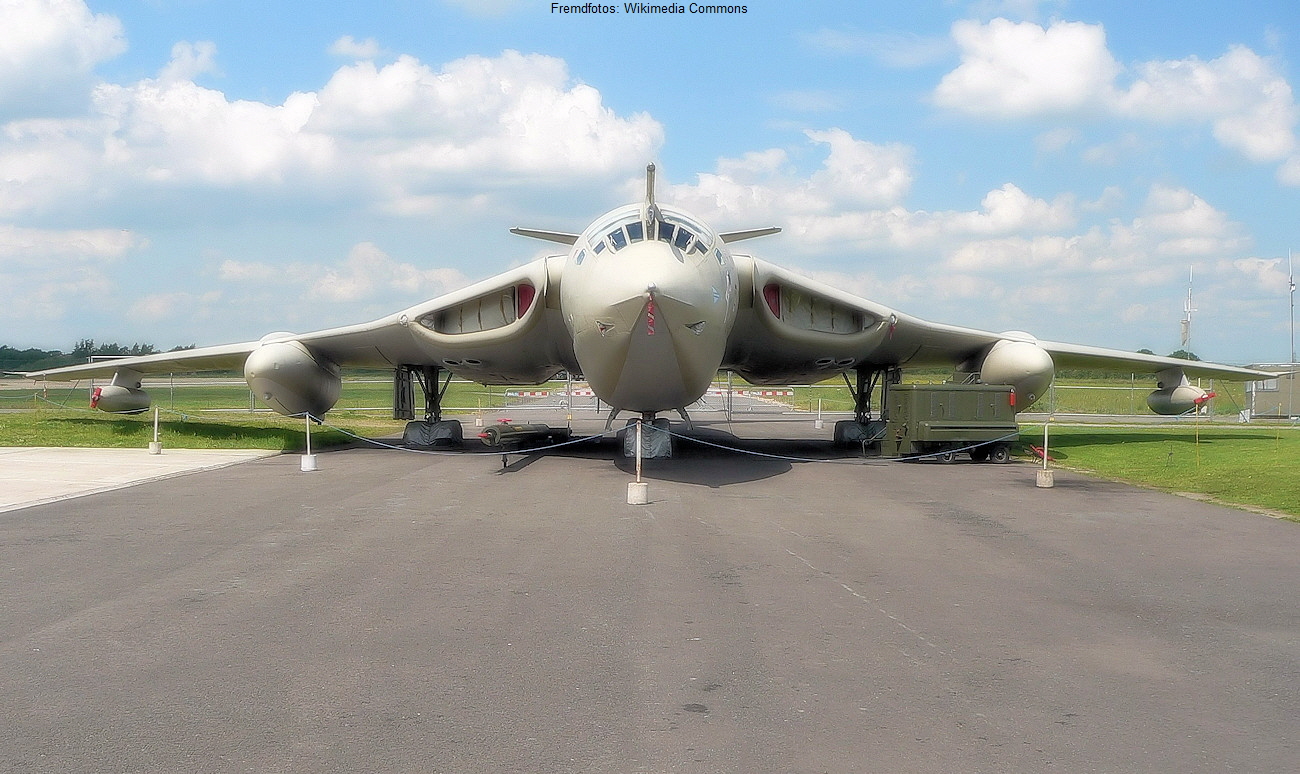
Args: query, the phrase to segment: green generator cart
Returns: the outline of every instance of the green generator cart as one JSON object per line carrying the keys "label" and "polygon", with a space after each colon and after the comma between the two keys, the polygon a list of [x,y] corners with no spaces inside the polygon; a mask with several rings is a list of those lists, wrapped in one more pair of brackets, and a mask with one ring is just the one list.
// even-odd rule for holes
{"label": "green generator cart", "polygon": [[972,460],[1004,463],[1010,459],[1011,444],[1019,438],[1013,390],[1005,385],[943,383],[939,384],[886,384],[884,433],[880,437],[880,455],[887,457],[930,457],[945,462],[952,461],[957,453],[968,453]]}

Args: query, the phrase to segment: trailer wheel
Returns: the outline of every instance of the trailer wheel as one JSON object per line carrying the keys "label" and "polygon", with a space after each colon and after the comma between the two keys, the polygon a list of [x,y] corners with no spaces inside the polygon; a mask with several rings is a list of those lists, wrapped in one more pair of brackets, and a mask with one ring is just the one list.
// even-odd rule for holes
{"label": "trailer wheel", "polygon": [[1006,444],[995,444],[990,453],[990,457],[991,461],[997,464],[1004,464],[1010,461],[1011,456],[1010,451],[1010,447]]}
{"label": "trailer wheel", "polygon": [[936,455],[936,459],[941,463],[947,464],[952,463],[955,461],[956,456],[954,452],[949,450],[945,450]]}

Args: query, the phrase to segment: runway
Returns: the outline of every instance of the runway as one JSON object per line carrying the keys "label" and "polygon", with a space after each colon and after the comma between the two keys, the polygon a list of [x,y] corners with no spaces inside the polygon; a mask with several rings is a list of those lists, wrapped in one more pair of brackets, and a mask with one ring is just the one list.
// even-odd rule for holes
{"label": "runway", "polygon": [[1201,772],[1294,770],[1300,758],[1300,532],[1295,524],[1058,471],[1056,489],[1037,490],[1031,466],[794,462],[699,451],[647,465],[651,505],[626,506],[627,467],[604,448],[539,457],[436,456],[369,449],[324,453],[317,473],[303,473],[288,455],[0,514],[0,771],[747,772]]}

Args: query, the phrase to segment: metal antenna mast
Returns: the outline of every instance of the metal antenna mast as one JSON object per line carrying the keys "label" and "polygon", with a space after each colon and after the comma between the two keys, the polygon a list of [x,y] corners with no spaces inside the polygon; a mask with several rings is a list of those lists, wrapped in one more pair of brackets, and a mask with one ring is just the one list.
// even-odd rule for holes
{"label": "metal antenna mast", "polygon": [[1297,360],[1295,338],[1295,293],[1296,287],[1293,270],[1292,255],[1291,250],[1288,250],[1288,271],[1289,287],[1290,309],[1290,330],[1291,358],[1290,363],[1294,365]]}
{"label": "metal antenna mast", "polygon": [[1189,282],[1187,296],[1184,306],[1185,315],[1181,323],[1181,348],[1185,353],[1190,353],[1191,329],[1192,313],[1199,310],[1194,308],[1192,294],[1192,268],[1189,266]]}

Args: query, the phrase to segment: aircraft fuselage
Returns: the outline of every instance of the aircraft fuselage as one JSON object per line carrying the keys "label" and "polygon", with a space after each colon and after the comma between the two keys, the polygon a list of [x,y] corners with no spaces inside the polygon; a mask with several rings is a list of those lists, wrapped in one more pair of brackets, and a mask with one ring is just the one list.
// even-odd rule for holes
{"label": "aircraft fuselage", "polygon": [[561,292],[561,307],[581,371],[597,396],[617,408],[646,413],[687,406],[704,394],[721,364],[738,305],[738,281],[732,256],[718,234],[681,210],[652,205],[620,207],[596,220],[574,243],[567,260]]}

